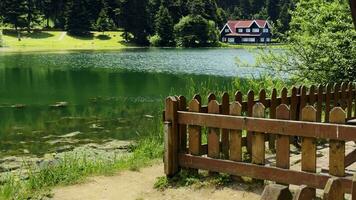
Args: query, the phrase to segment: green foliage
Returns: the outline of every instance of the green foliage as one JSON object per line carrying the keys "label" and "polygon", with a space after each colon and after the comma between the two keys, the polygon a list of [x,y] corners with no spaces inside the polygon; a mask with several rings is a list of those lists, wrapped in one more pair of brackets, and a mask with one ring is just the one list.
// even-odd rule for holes
{"label": "green foliage", "polygon": [[149,39],[150,45],[154,47],[159,47],[161,44],[161,39],[159,35],[153,35],[155,36],[151,36]]}
{"label": "green foliage", "polygon": [[115,26],[115,25],[112,19],[108,16],[107,9],[104,7],[101,11],[99,15],[99,17],[96,22],[96,29],[104,33],[106,31],[112,30]]}
{"label": "green foliage", "polygon": [[3,37],[3,33],[1,29],[0,30],[0,47],[3,47],[4,45]]}
{"label": "green foliage", "polygon": [[290,25],[290,33],[287,41],[290,43],[287,50],[283,52],[270,52],[263,56],[263,61],[265,65],[273,68],[275,72],[288,73],[294,81],[299,82],[320,83],[348,81],[354,81],[356,76],[356,32],[353,26],[348,4],[346,1],[334,1],[313,0],[309,1],[301,1],[297,4],[297,8],[292,14],[292,21]]}
{"label": "green foliage", "polygon": [[176,37],[176,42],[178,46],[187,47],[197,47],[216,46],[218,42],[218,34],[217,30],[213,21],[209,21],[205,19],[199,15],[188,15],[190,16],[183,17],[178,24],[175,25],[174,29]]}
{"label": "green foliage", "polygon": [[[174,43],[174,39],[173,26],[174,28],[173,20],[170,14],[168,9],[165,6],[161,5],[158,12],[156,16],[155,25],[156,23],[155,30],[156,28],[156,33],[159,37],[159,40],[157,41],[159,46],[172,46]],[[157,36],[156,39],[158,39]]]}
{"label": "green foliage", "polygon": [[76,35],[88,35],[90,32],[91,25],[89,16],[90,14],[84,0],[73,0],[73,2],[69,3],[68,6],[68,12],[66,18],[66,30],[67,30],[69,34]]}

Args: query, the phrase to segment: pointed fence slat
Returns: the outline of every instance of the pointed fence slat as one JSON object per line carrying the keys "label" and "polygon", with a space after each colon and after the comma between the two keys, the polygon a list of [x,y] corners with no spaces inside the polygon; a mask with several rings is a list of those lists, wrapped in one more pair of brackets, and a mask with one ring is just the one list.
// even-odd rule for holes
{"label": "pointed fence slat", "polygon": [[[290,140],[289,136],[277,135],[276,148],[276,166],[280,168],[289,169],[290,163]],[[283,104],[282,104],[276,108],[276,118],[278,119],[289,120],[290,118],[290,111],[287,105]]]}
{"label": "pointed fence slat", "polygon": [[315,96],[316,90],[315,85],[313,85],[310,87],[309,94],[309,105],[314,106],[314,105],[316,101],[316,94]]}
{"label": "pointed fence slat", "polygon": [[[310,172],[315,173],[316,171],[316,139],[314,138],[303,137],[302,140],[302,158],[301,167],[302,171]],[[302,121],[316,122],[316,111],[314,107],[310,106],[306,106],[302,111]],[[314,195],[312,196],[315,196],[315,189],[312,190],[314,190]],[[299,130],[302,131],[304,130]]]}
{"label": "pointed fence slat", "polygon": [[[238,162],[242,161],[242,134],[241,130],[230,130],[230,142],[229,146],[230,154],[230,160],[236,161]],[[237,116],[241,116],[242,108],[241,104],[239,102],[235,101],[230,105],[230,115]]]}
{"label": "pointed fence slat", "polygon": [[[248,98],[247,105],[247,116],[252,117],[253,112],[254,100],[254,91],[250,90],[248,93],[247,98]],[[247,132],[247,150],[249,154],[251,154],[252,140],[252,134],[251,132]]]}
{"label": "pointed fence slat", "polygon": [[[220,158],[220,129],[216,128],[209,128],[208,135],[208,157],[213,158]],[[213,100],[209,102],[208,107],[208,113],[213,114],[219,114],[220,112],[219,105],[217,101],[215,100]]]}
{"label": "pointed fence slat", "polygon": [[208,96],[208,102],[209,104],[212,100],[216,100],[216,95],[212,93],[211,92]]}
{"label": "pointed fence slat", "polygon": [[341,98],[340,102],[342,109],[346,109],[347,105],[347,90],[348,84],[347,82],[343,82],[341,85]]}
{"label": "pointed fence slat", "polygon": [[288,92],[287,88],[284,87],[281,92],[281,104],[288,104],[288,97],[287,99]]}
{"label": "pointed fence slat", "polygon": [[[221,134],[221,144],[222,144],[221,148],[222,152],[222,156],[223,158],[228,159],[229,155],[229,130],[227,129],[222,129]],[[222,97],[222,101],[221,114],[225,115],[229,115],[230,111],[228,110],[230,109],[229,94],[226,92],[225,91]]]}
{"label": "pointed fence slat", "polygon": [[300,101],[299,110],[300,110],[299,115],[300,113],[299,119],[302,119],[302,112],[303,108],[307,105],[307,88],[306,86],[302,86],[301,89],[300,97]]}
{"label": "pointed fence slat", "polygon": [[327,183],[324,190],[323,200],[344,200],[344,196],[341,183],[338,178],[330,178]]}
{"label": "pointed fence slat", "polygon": [[[201,128],[200,126],[190,125],[188,126],[189,142],[189,153],[193,155],[200,155],[201,137]],[[189,111],[192,112],[198,112],[199,114],[201,107],[199,102],[197,99],[193,99],[189,104]]]}
{"label": "pointed fence slat", "polygon": [[348,85],[348,89],[347,104],[347,119],[351,119],[352,118],[352,114],[353,98],[353,84],[351,81]]}
{"label": "pointed fence slat", "polygon": [[[270,106],[270,117],[271,119],[275,119],[276,117],[277,99],[277,90],[274,88],[272,91]],[[275,148],[275,138],[276,138],[274,134],[270,134],[269,137],[269,149],[270,149],[274,150]]]}
{"label": "pointed fence slat", "polygon": [[290,111],[290,119],[292,120],[296,120],[300,119],[297,117],[299,116],[298,111],[298,96],[297,98],[298,89],[295,87],[293,87],[292,90],[291,98]]}
{"label": "pointed fence slat", "polygon": [[340,102],[339,103],[340,99],[340,85],[339,83],[335,83],[334,86],[334,96],[333,107],[338,107]]}
{"label": "pointed fence slat", "polygon": [[331,93],[332,89],[332,85],[331,84],[327,84],[326,89],[325,105],[325,122],[329,122],[329,117],[331,109],[331,105],[332,97]]}
{"label": "pointed fence slat", "polygon": [[[184,125],[180,124],[178,130],[179,128],[179,143],[180,141],[179,147],[179,151],[181,151],[186,152],[187,148],[187,125]],[[183,96],[179,96],[178,101],[178,110],[181,111],[186,111],[187,109],[186,98]]]}
{"label": "pointed fence slat", "polygon": [[317,98],[317,103],[316,107],[317,111],[317,117],[316,121],[319,122],[323,121],[322,120],[322,114],[323,98],[324,89],[323,85],[319,85],[318,87]]}
{"label": "pointed fence slat", "polygon": [[[253,132],[252,143],[252,163],[262,165],[266,164],[265,163],[265,135],[262,133],[255,132],[254,134]],[[261,103],[256,103],[253,107],[253,117],[260,118],[264,118],[265,116],[265,108],[263,104]]]}

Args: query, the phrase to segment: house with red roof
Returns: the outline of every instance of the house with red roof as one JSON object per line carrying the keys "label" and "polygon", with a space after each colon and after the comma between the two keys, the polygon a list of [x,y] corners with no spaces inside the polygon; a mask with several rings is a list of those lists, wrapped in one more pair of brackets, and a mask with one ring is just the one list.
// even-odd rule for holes
{"label": "house with red roof", "polygon": [[242,43],[267,43],[271,42],[272,33],[271,32],[271,26],[267,20],[229,20],[220,31],[220,38],[222,42],[229,43],[237,44]]}

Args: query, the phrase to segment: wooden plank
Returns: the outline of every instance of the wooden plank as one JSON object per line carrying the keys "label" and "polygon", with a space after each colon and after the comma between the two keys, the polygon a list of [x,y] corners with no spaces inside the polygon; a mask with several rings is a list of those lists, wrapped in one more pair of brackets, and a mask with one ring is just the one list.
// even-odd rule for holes
{"label": "wooden plank", "polygon": [[269,106],[267,104],[266,97],[266,93],[265,89],[261,89],[259,95],[259,102],[262,103],[265,107]]}
{"label": "wooden plank", "polygon": [[293,87],[292,90],[291,98],[290,111],[290,119],[292,120],[296,120],[300,119],[297,117],[299,116],[298,113],[298,100],[297,93],[298,91],[296,87]]}
{"label": "wooden plank", "polygon": [[[345,175],[345,142],[343,141],[334,140],[330,140],[329,155],[329,172],[331,175],[338,176],[340,177]],[[346,124],[345,123],[346,114],[343,109],[339,107],[334,107],[330,113],[330,123],[342,124]]]}
{"label": "wooden plank", "polygon": [[164,169],[166,176],[171,177],[178,173],[179,172],[178,157],[179,142],[178,141],[178,128],[177,117],[178,103],[176,98],[174,97],[169,97],[166,99],[165,108],[165,118],[167,122],[165,125],[164,146],[165,146],[164,163]]}
{"label": "wooden plank", "polygon": [[[230,130],[230,144],[229,150],[230,148],[230,160],[237,161],[242,161],[242,134],[241,130]],[[230,115],[239,116],[241,115],[242,107],[240,103],[236,101],[230,105]]]}
{"label": "wooden plank", "polygon": [[276,184],[270,184],[265,187],[260,200],[292,200],[293,197],[292,194],[287,186]]}
{"label": "wooden plank", "polygon": [[[315,138],[307,137],[303,137],[302,139],[302,143],[301,147],[302,149],[301,166],[301,170],[304,171],[315,173],[316,171],[316,140]],[[302,111],[302,116],[301,120],[306,121],[312,122],[316,121],[316,111],[314,107],[310,106],[306,106]],[[313,197],[315,197],[316,192],[314,189],[314,192]],[[304,130],[299,130],[302,131]]]}
{"label": "wooden plank", "polygon": [[[290,165],[290,141],[289,136],[281,135],[277,135],[276,148],[276,166],[280,168],[289,169]],[[279,119],[288,120],[290,117],[290,111],[287,105],[283,104],[281,104],[281,105],[277,107],[277,119]]]}
{"label": "wooden plank", "polygon": [[324,89],[323,85],[319,85],[318,87],[317,98],[317,103],[316,107],[317,111],[317,118],[316,120],[317,122],[321,122],[322,120],[322,113],[323,99],[323,95]]}
{"label": "wooden plank", "polygon": [[309,94],[309,105],[315,106],[314,105],[316,101],[316,94],[315,96],[316,90],[315,85],[313,85],[310,87]]}
{"label": "wooden plank", "polygon": [[212,93],[209,93],[208,98],[208,102],[209,104],[212,100],[216,100],[216,95]]}
{"label": "wooden plank", "polygon": [[202,103],[202,99],[200,95],[199,94],[195,94],[193,97],[193,99],[195,99],[199,102],[200,106]]}
{"label": "wooden plank", "polygon": [[288,97],[288,91],[286,87],[284,87],[281,92],[281,104],[288,104],[288,100],[287,95]]}
{"label": "wooden plank", "polygon": [[[221,148],[222,154],[222,158],[228,159],[229,157],[229,130],[227,129],[222,129],[221,132],[221,141],[222,145]],[[222,99],[221,114],[225,115],[229,115],[230,113],[229,108],[230,110],[230,106],[229,95],[227,92],[224,92]]]}
{"label": "wooden plank", "polygon": [[341,182],[336,178],[333,178],[329,179],[325,187],[324,191],[323,200],[344,200],[344,194],[343,194]]}
{"label": "wooden plank", "polygon": [[346,92],[348,84],[347,82],[343,82],[341,85],[341,98],[340,102],[342,109],[346,109],[347,105],[347,90]]}
{"label": "wooden plank", "polygon": [[[189,153],[193,155],[202,155],[200,154],[201,138],[201,128],[200,126],[190,125],[188,126],[189,140]],[[189,111],[192,112],[200,112],[200,104],[197,99],[193,99],[189,104]]]}
{"label": "wooden plank", "polygon": [[[265,136],[263,133],[255,132],[253,133],[252,142],[252,163],[262,165],[266,164],[265,163]],[[265,108],[263,104],[261,103],[256,103],[253,107],[253,117],[260,118],[264,118],[265,116]]]}
{"label": "wooden plank", "polygon": [[356,200],[356,172],[353,176],[352,182],[351,191],[352,200]]}
{"label": "wooden plank", "polygon": [[303,186],[300,186],[297,190],[293,199],[294,200],[311,200],[313,199],[314,191],[309,187],[305,185],[301,185]]}
{"label": "wooden plank", "polygon": [[345,156],[345,167],[347,167],[351,165],[355,162],[356,162],[356,149],[354,150]]}
{"label": "wooden plank", "polygon": [[239,102],[242,106],[243,98],[243,94],[239,91],[238,90],[235,94],[235,101]]}
{"label": "wooden plank", "polygon": [[347,119],[351,119],[352,118],[352,114],[353,98],[353,84],[351,81],[348,85],[348,91],[347,96],[348,94],[347,98],[348,96],[347,101]]}
{"label": "wooden plank", "polygon": [[[215,158],[220,158],[220,129],[211,127],[209,127],[208,134],[208,157]],[[217,101],[215,100],[213,100],[209,102],[208,107],[208,113],[216,113],[214,114],[220,113],[219,105]]]}
{"label": "wooden plank", "polygon": [[[178,128],[179,132],[179,151],[182,152],[180,151],[186,152],[187,150],[187,125],[181,124],[180,124]],[[178,99],[178,110],[181,111],[186,111],[187,109],[186,98],[183,96],[179,96]]]}
{"label": "wooden plank", "polygon": [[302,86],[301,89],[300,100],[299,111],[299,115],[300,113],[299,119],[302,119],[302,112],[303,108],[307,105],[307,88],[306,86]]}
{"label": "wooden plank", "polygon": [[334,86],[334,96],[333,107],[338,107],[340,102],[339,99],[340,101],[340,85],[339,83],[335,83]]}
{"label": "wooden plank", "polygon": [[[197,156],[193,156],[184,154],[179,154],[179,162],[180,166],[189,168],[193,168],[205,170],[215,171],[232,175],[239,176],[244,176],[253,178],[273,181],[287,184],[300,185],[306,185],[309,187],[320,189],[324,189],[325,186],[328,180],[332,176],[325,174],[320,174],[307,172],[297,171],[273,167],[252,164],[250,163],[237,162],[228,160],[215,159]],[[351,193],[351,179],[347,178],[340,178],[344,193]]]}
{"label": "wooden plank", "polygon": [[[253,110],[253,107],[255,103],[254,100],[254,91],[250,90],[248,93],[247,98],[248,98],[247,105],[247,116],[251,117],[253,113],[252,114]],[[251,156],[252,148],[252,132],[249,132],[248,130],[247,135],[247,151]]]}
{"label": "wooden plank", "polygon": [[223,128],[237,130],[245,130],[266,133],[272,133],[284,135],[306,137],[311,137],[329,139],[333,139],[345,141],[356,141],[356,127],[349,125],[342,125],[334,124],[299,121],[268,119],[239,116],[229,116],[201,113],[195,113],[178,111],[178,117],[179,123],[191,125],[195,125],[219,128]]}
{"label": "wooden plank", "polygon": [[329,116],[331,109],[331,105],[332,97],[331,93],[332,89],[332,85],[331,84],[327,84],[326,89],[325,104],[325,122],[329,122]]}
{"label": "wooden plank", "polygon": [[[271,119],[275,119],[276,117],[277,99],[277,90],[274,88],[272,91],[271,99],[270,110],[270,117]],[[274,150],[275,150],[275,148],[276,136],[274,134],[270,133],[269,136],[269,141],[268,146],[269,144],[269,149]]]}

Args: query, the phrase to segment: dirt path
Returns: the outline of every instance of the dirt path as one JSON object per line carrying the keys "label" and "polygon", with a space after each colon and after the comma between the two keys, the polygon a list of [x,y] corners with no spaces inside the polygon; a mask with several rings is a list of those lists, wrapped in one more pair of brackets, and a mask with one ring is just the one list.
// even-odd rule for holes
{"label": "dirt path", "polygon": [[246,192],[248,186],[238,184],[234,184],[226,188],[218,189],[214,187],[209,187],[201,189],[195,189],[187,187],[174,188],[163,191],[159,191],[153,188],[155,182],[157,177],[163,176],[163,165],[157,164],[143,169],[139,172],[125,171],[115,176],[109,177],[95,177],[90,179],[87,183],[71,186],[54,189],[54,200],[121,200],[154,200],[164,200],[168,199],[175,200],[192,200],[235,199],[258,200],[262,191],[261,189],[253,189],[252,187],[253,192]]}

